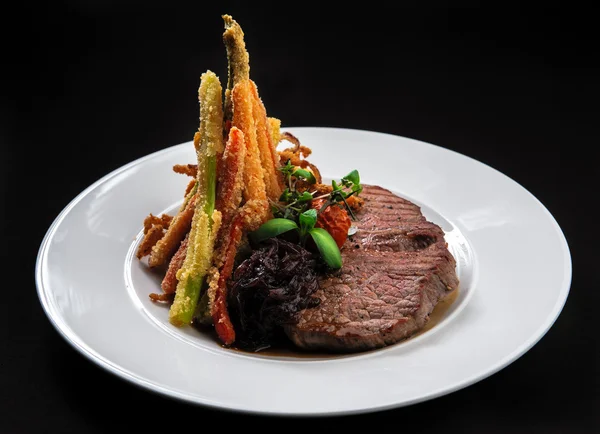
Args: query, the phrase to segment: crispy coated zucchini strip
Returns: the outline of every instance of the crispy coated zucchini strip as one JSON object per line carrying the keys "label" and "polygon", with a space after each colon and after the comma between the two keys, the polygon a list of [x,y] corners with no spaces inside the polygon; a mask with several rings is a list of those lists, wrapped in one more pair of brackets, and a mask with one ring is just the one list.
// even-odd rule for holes
{"label": "crispy coated zucchini strip", "polygon": [[244,34],[238,23],[229,15],[222,15],[224,21],[225,31],[223,35],[223,39],[226,49],[228,61],[228,79],[227,88],[225,94],[225,106],[224,108],[225,120],[231,120],[233,116],[233,111],[231,97],[231,92],[236,84],[249,79],[249,55],[246,49],[244,38]]}
{"label": "crispy coated zucchini strip", "polygon": [[268,206],[263,173],[256,135],[256,129],[253,114],[253,100],[249,80],[245,80],[236,84],[231,93],[233,105],[233,114],[232,125],[240,129],[244,134],[244,140],[246,144],[246,152],[244,176],[245,189],[244,187],[243,197],[245,201],[254,200],[264,202],[264,212],[257,217],[262,219],[266,219],[268,215]]}
{"label": "crispy coated zucchini strip", "polygon": [[281,173],[278,169],[280,166],[279,157],[274,148],[266,111],[265,107],[258,93],[257,87],[254,82],[250,79],[250,88],[253,99],[253,116],[255,121],[257,142],[260,153],[261,160],[264,176],[267,197],[274,201],[278,200],[283,190],[283,177]]}
{"label": "crispy coated zucchini strip", "polygon": [[223,133],[222,88],[218,78],[213,72],[208,71],[202,75],[199,90],[200,114],[200,123],[199,134],[194,135],[200,137],[197,149],[198,168],[197,177],[197,199],[190,231],[186,256],[182,266],[177,273],[178,284],[176,290],[175,298],[169,312],[169,321],[178,327],[191,323],[205,276],[211,265],[215,239],[221,222],[221,213],[215,210],[216,166],[218,155],[223,149]]}

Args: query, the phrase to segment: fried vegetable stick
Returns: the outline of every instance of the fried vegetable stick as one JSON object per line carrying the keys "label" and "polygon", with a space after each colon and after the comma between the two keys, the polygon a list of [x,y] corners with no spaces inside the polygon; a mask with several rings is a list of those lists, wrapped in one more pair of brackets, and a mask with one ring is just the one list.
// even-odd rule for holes
{"label": "fried vegetable stick", "polygon": [[208,289],[209,299],[209,307],[215,329],[220,340],[226,345],[231,345],[235,340],[235,331],[232,323],[230,319],[227,307],[227,284],[232,272],[236,254],[242,238],[244,222],[244,214],[238,213],[230,224],[222,246],[222,256],[221,260],[222,264],[220,268],[213,267],[211,270],[211,276]]}
{"label": "fried vegetable stick", "polygon": [[180,164],[177,164],[173,166],[173,171],[176,173],[183,174],[191,177],[196,178],[197,174],[197,165],[193,164],[188,164],[184,165]]}
{"label": "fried vegetable stick", "polygon": [[236,84],[231,92],[233,107],[233,114],[232,125],[240,129],[244,134],[244,140],[246,144],[246,152],[244,176],[244,180],[245,186],[243,194],[244,200],[248,202],[252,200],[264,202],[264,211],[256,218],[266,220],[269,211],[266,193],[262,166],[256,136],[256,129],[253,114],[253,100],[250,85],[250,80],[245,80]]}
{"label": "fried vegetable stick", "polygon": [[[222,232],[230,224],[240,205],[242,198],[242,194],[244,187],[244,174],[246,154],[246,146],[243,132],[236,127],[232,127],[229,132],[228,141],[223,154],[221,161],[223,169],[219,174],[219,181],[216,200],[216,207],[222,214]],[[220,235],[218,239],[223,239]]]}
{"label": "fried vegetable stick", "polygon": [[172,217],[167,214],[163,214],[159,217],[151,214],[143,221],[144,227],[144,234],[147,234],[152,227],[156,225],[161,225],[165,229],[169,227]]}
{"label": "fried vegetable stick", "polygon": [[157,225],[153,225],[149,230],[145,231],[145,235],[143,240],[140,244],[136,253],[137,258],[140,259],[150,254],[154,245],[164,236],[164,227],[159,224]]}
{"label": "fried vegetable stick", "polygon": [[281,140],[281,121],[277,118],[272,117],[268,117],[267,119],[273,148],[273,152],[277,155],[277,147]]}
{"label": "fried vegetable stick", "polygon": [[224,110],[225,120],[231,120],[233,117],[233,111],[231,93],[236,84],[249,79],[249,55],[246,49],[244,38],[244,34],[238,23],[229,15],[222,15],[224,21],[225,29],[223,36],[223,40],[226,48],[228,63],[228,79],[227,88],[225,94],[225,105]]}
{"label": "fried vegetable stick", "polygon": [[253,102],[253,116],[255,121],[257,142],[260,154],[265,183],[266,193],[269,199],[273,201],[277,201],[282,193],[284,186],[282,173],[278,169],[280,166],[279,157],[274,148],[266,111],[264,104],[259,96],[257,88],[254,82],[250,79],[250,90],[252,94]]}
{"label": "fried vegetable stick", "polygon": [[216,208],[222,212],[222,224],[218,234],[216,251],[213,261],[214,267],[209,271],[208,290],[208,313],[212,319],[216,332],[223,343],[230,345],[235,340],[235,333],[229,317],[226,304],[227,288],[227,281],[233,267],[233,262],[241,239],[243,220],[239,217],[239,207],[242,197],[246,150],[243,132],[236,127],[232,127],[229,132],[229,137],[222,159],[224,170],[220,175],[220,181],[217,193]]}
{"label": "fried vegetable stick", "polygon": [[215,240],[221,221],[221,213],[215,209],[216,167],[218,155],[223,149],[223,131],[222,88],[218,77],[211,71],[202,74],[199,90],[200,114],[200,123],[199,134],[195,134],[195,139],[199,136],[199,141],[197,149],[198,169],[197,174],[197,199],[190,231],[185,259],[182,266],[177,273],[178,282],[175,297],[169,311],[169,321],[176,326],[183,326],[190,323],[197,305],[203,283],[212,261]]}
{"label": "fried vegetable stick", "polygon": [[195,189],[191,189],[178,212],[172,220],[164,236],[153,246],[148,263],[149,267],[156,267],[165,264],[173,255],[176,251],[180,243],[184,238],[190,229],[194,212],[196,200]]}
{"label": "fried vegetable stick", "polygon": [[186,255],[188,245],[189,237],[189,231],[172,258],[170,262],[166,273],[161,283],[161,287],[164,293],[173,293],[176,291],[177,283],[177,278],[176,276],[178,271],[182,266],[184,262]]}

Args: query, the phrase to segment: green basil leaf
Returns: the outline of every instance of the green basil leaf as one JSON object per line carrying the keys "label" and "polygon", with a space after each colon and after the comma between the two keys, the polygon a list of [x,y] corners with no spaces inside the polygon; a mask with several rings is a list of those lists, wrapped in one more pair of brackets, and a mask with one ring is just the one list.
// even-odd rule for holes
{"label": "green basil leaf", "polygon": [[293,221],[288,219],[282,218],[275,218],[268,221],[262,225],[255,231],[250,234],[253,240],[257,243],[269,238],[275,237],[281,234],[298,228],[297,224]]}
{"label": "green basil leaf", "polygon": [[291,176],[300,177],[304,179],[311,184],[312,184],[316,183],[316,179],[312,173],[310,171],[302,169],[296,169]]}
{"label": "green basil leaf", "polygon": [[313,197],[308,191],[304,191],[297,199],[298,202],[303,203],[301,202],[306,202],[313,199]]}
{"label": "green basil leaf", "polygon": [[333,237],[323,228],[312,228],[309,232],[317,247],[323,259],[328,266],[333,269],[338,269],[342,267],[342,260],[340,251]]}
{"label": "green basil leaf", "polygon": [[317,211],[314,209],[309,209],[299,215],[299,219],[301,234],[305,234],[314,227],[317,219]]}
{"label": "green basil leaf", "polygon": [[349,181],[356,185],[360,184],[360,178],[359,173],[357,170],[353,170],[347,175],[342,179],[344,179]]}

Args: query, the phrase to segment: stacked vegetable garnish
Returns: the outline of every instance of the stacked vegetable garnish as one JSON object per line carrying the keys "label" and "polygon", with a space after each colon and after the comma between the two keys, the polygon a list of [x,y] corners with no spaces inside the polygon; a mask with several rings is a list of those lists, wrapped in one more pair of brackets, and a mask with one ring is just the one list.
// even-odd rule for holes
{"label": "stacked vegetable garnish", "polygon": [[[211,71],[202,74],[199,88],[200,126],[194,136],[197,164],[176,165],[173,171],[193,177],[185,191],[183,203],[174,217],[148,215],[144,222],[144,238],[138,249],[137,258],[148,257],[148,265],[153,268],[166,267],[161,294],[150,294],[151,300],[170,303],[169,320],[174,326],[201,324],[213,326],[222,343],[256,351],[270,346],[277,337],[282,325],[295,321],[297,312],[320,302],[313,295],[318,288],[318,275],[333,272],[343,266],[340,251],[347,237],[355,211],[362,207],[360,177],[356,170],[330,185],[323,184],[318,168],[306,159],[312,152],[292,135],[280,131],[280,120],[268,116],[255,84],[249,77],[250,68],[242,28],[230,16],[224,15],[225,31],[223,35],[228,61],[228,83],[224,95],[219,78]],[[293,145],[288,149],[277,151],[278,144],[285,140]]]}

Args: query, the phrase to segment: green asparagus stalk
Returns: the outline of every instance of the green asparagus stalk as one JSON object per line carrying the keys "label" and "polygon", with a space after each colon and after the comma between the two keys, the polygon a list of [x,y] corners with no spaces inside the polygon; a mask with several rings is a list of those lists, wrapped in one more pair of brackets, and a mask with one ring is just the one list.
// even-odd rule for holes
{"label": "green asparagus stalk", "polygon": [[220,225],[220,212],[215,210],[215,201],[217,157],[223,152],[223,123],[222,88],[218,78],[212,71],[208,71],[202,75],[199,90],[200,114],[199,142],[197,148],[198,171],[197,176],[197,201],[189,237],[185,261],[177,274],[178,282],[175,298],[169,312],[169,321],[176,326],[183,326],[191,322],[198,302],[203,282],[211,263],[213,254],[215,238]]}

